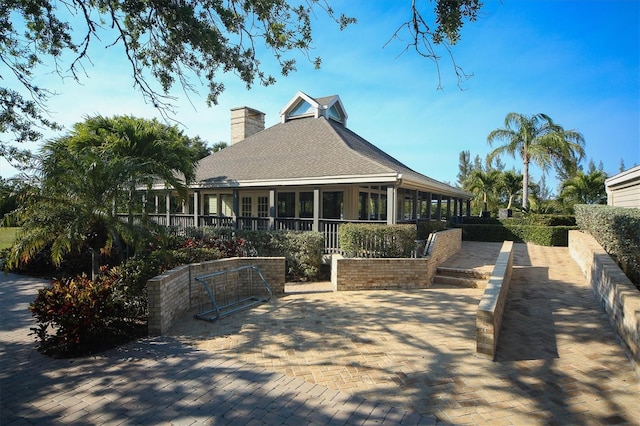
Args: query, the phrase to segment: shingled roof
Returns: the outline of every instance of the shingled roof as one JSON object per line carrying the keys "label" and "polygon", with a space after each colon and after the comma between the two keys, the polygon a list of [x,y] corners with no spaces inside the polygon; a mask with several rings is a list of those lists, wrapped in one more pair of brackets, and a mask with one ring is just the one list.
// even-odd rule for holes
{"label": "shingled roof", "polygon": [[468,193],[430,178],[415,171],[381,150],[340,123],[324,116],[293,119],[279,123],[202,159],[197,166],[196,182],[202,187],[232,186],[236,187],[313,184],[378,182],[382,184],[396,184],[400,180],[425,190],[459,197],[468,198]]}

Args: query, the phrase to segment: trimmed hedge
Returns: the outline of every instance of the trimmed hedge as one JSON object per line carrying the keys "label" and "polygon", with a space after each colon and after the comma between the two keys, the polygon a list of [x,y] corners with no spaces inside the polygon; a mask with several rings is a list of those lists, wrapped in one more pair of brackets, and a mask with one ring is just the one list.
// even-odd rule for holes
{"label": "trimmed hedge", "polygon": [[324,237],[322,233],[310,231],[233,230],[226,228],[202,227],[204,228],[194,228],[189,231],[195,238],[208,239],[220,239],[230,241],[236,239],[242,242],[244,249],[243,256],[262,256],[266,257],[277,256],[285,257],[287,265],[287,274],[297,278],[302,277],[312,280],[316,279],[319,273],[324,249]]}
{"label": "trimmed hedge", "polygon": [[347,223],[340,226],[339,231],[339,240],[341,249],[345,252],[348,257],[404,258],[411,257],[412,253],[415,248],[415,243],[417,236],[416,225],[398,225],[364,224]]}
{"label": "trimmed hedge", "polygon": [[518,218],[514,217],[505,219],[474,217],[463,217],[463,225],[472,225],[489,224],[498,225],[503,224],[529,226],[576,226],[576,220],[575,216],[538,214],[533,214]]}
{"label": "trimmed hedge", "polygon": [[498,242],[509,240],[516,242],[529,242],[540,245],[549,246],[568,246],[568,231],[574,229],[578,228],[574,226],[545,226],[515,225],[504,223],[499,224],[488,224],[482,225],[478,224],[466,225],[462,226],[464,241],[475,241]]}
{"label": "trimmed hedge", "polygon": [[287,264],[287,274],[312,280],[316,279],[319,273],[324,249],[324,237],[322,233],[310,231],[237,231],[237,237],[244,240],[248,248],[248,256],[284,256]]}
{"label": "trimmed hedge", "polygon": [[606,251],[617,259],[620,265],[627,275],[636,285],[640,285],[640,209],[617,207],[601,205],[582,205],[574,206],[577,221],[579,228],[590,233]]}
{"label": "trimmed hedge", "polygon": [[431,233],[441,231],[447,228],[446,222],[440,221],[418,220],[417,225],[417,240],[426,240]]}

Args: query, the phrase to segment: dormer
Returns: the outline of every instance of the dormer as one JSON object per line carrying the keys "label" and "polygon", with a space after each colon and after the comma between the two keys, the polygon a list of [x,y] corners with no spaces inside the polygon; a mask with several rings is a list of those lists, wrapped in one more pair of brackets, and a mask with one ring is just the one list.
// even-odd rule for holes
{"label": "dormer", "polygon": [[291,120],[308,117],[317,118],[321,116],[342,124],[346,126],[347,115],[343,105],[338,95],[319,98],[313,98],[302,92],[298,92],[280,112],[281,122],[284,123]]}

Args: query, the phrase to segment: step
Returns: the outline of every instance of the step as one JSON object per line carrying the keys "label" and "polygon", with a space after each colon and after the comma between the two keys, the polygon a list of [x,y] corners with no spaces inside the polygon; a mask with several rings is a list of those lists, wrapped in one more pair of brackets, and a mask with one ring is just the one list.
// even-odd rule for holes
{"label": "step", "polygon": [[433,280],[433,284],[459,287],[464,288],[485,288],[489,277],[489,275],[476,270],[452,268],[438,267]]}
{"label": "step", "polygon": [[491,277],[489,273],[485,273],[479,270],[471,269],[465,269],[449,267],[436,267],[436,275],[449,276],[464,278],[473,278],[483,280],[487,280]]}

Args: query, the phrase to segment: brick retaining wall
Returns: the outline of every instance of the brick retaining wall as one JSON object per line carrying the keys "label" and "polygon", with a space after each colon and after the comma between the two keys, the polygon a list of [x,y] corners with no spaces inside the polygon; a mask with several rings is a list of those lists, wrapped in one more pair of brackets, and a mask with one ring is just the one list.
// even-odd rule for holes
{"label": "brick retaining wall", "polygon": [[148,335],[163,335],[168,331],[177,319],[196,306],[203,296],[204,290],[201,284],[194,280],[196,276],[252,265],[258,266],[274,295],[284,293],[285,277],[285,258],[268,258],[238,257],[180,266],[173,269],[151,279],[147,283],[149,317],[148,318]]}
{"label": "brick retaining wall", "polygon": [[513,266],[513,241],[505,241],[502,246],[494,267],[492,274],[488,281],[482,298],[478,306],[476,317],[476,349],[478,353],[494,358],[496,350],[505,306],[507,300]]}
{"label": "brick retaining wall", "polygon": [[431,284],[437,266],[461,249],[462,233],[461,229],[457,228],[438,232],[429,256],[421,258],[345,258],[340,255],[334,255],[332,259],[332,282],[334,289],[339,291],[360,290],[403,289],[428,288]]}
{"label": "brick retaining wall", "polygon": [[636,372],[640,373],[640,292],[620,269],[614,261],[590,234],[579,231],[569,231],[569,250],[572,257],[582,270],[598,302],[606,312],[613,327],[630,353]]}

